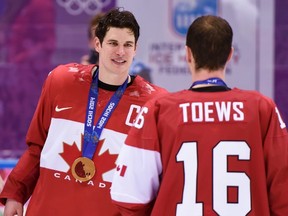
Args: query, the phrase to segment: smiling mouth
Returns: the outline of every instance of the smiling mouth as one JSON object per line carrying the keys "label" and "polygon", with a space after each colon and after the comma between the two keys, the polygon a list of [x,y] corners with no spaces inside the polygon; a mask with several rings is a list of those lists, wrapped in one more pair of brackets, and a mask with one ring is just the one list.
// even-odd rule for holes
{"label": "smiling mouth", "polygon": [[127,62],[124,60],[120,60],[112,59],[113,62],[117,64],[123,64]]}

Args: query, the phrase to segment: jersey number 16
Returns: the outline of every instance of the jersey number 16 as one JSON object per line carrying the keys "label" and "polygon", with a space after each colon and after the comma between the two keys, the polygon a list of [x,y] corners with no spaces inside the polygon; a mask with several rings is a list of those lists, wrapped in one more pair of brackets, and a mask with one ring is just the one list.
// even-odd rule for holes
{"label": "jersey number 16", "polygon": [[[238,160],[250,160],[250,149],[247,143],[243,141],[222,141],[217,144],[213,150],[213,176],[212,174],[213,193],[212,197],[213,203],[213,208],[216,213],[220,215],[237,215],[241,216],[246,215],[250,212],[251,208],[250,179],[244,172],[227,172],[228,162],[227,160],[228,156],[238,156]],[[197,150],[197,142],[186,142],[182,144],[176,158],[178,162],[183,162],[184,170],[184,182],[182,203],[177,204],[176,213],[177,216],[187,215],[188,211],[192,215],[196,215],[198,216],[203,215],[203,202],[196,202],[197,196],[197,171],[198,167]],[[238,187],[238,203],[229,203],[227,199],[227,192],[229,186],[234,187]]]}

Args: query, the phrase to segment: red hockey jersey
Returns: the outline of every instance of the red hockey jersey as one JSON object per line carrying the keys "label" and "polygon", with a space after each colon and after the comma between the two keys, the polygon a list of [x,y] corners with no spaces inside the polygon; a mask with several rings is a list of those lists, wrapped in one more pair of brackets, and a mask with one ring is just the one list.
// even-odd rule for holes
{"label": "red hockey jersey", "polygon": [[124,215],[149,215],[152,207],[152,216],[164,215],[169,216],[233,215],[266,216],[288,216],[288,138],[286,126],[282,120],[277,108],[272,100],[254,91],[243,91],[235,88],[229,91],[217,92],[195,92],[188,90],[172,93],[148,102],[138,116],[133,127],[129,133],[117,161],[117,167],[111,189],[111,197]]}
{"label": "red hockey jersey", "polygon": [[[127,88],[119,103],[102,132],[98,146],[93,158],[96,169],[96,174],[92,179],[86,182],[75,180],[71,173],[71,166],[75,159],[81,156],[82,150],[85,117],[89,91],[92,80],[92,65],[88,66],[69,64],[58,67],[51,72],[44,84],[38,105],[27,134],[28,149],[21,158],[9,177],[1,194],[1,201],[5,202],[5,198],[13,198],[25,204],[32,193],[27,210],[27,215],[55,216],[74,215],[119,215],[110,198],[110,190],[116,159],[134,119],[144,103],[150,98],[159,94],[167,91],[151,84],[137,75],[132,83]],[[96,106],[95,124],[98,120],[100,115],[114,92],[99,88],[98,101]]]}

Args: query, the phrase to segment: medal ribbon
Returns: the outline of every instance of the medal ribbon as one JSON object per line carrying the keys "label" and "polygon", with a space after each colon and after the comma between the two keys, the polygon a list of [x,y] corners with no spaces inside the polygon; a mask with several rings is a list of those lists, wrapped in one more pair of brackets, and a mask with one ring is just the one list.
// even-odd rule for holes
{"label": "medal ribbon", "polygon": [[214,78],[211,78],[204,80],[197,81],[193,82],[192,86],[189,88],[192,88],[197,85],[204,84],[211,84],[221,86],[227,87],[226,83],[221,79],[216,77],[212,77]]}
{"label": "medal ribbon", "polygon": [[118,104],[127,86],[128,78],[125,81],[121,86],[119,86],[117,90],[113,95],[107,104],[98,121],[96,125],[93,130],[95,112],[96,114],[96,106],[98,98],[98,68],[97,68],[90,87],[88,104],[87,104],[85,124],[84,129],[84,136],[82,156],[88,158],[92,160],[98,144],[102,131],[109,119],[112,113]]}

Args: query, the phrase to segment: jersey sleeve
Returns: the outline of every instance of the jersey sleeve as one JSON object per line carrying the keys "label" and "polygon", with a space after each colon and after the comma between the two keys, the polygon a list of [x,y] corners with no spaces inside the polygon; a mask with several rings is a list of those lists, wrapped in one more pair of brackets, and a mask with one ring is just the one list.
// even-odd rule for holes
{"label": "jersey sleeve", "polygon": [[153,104],[150,103],[143,107],[135,121],[134,126],[130,131],[123,147],[122,148],[117,160],[117,166],[111,189],[111,196],[113,201],[120,211],[122,215],[149,215],[159,188],[160,180],[160,176],[162,172],[162,167],[159,149],[156,120],[157,112],[157,108],[153,108]]}
{"label": "jersey sleeve", "polygon": [[28,149],[24,153],[21,157],[17,164],[13,169],[8,178],[0,195],[0,202],[5,205],[7,198],[13,199],[23,204],[28,200],[32,193],[36,184],[39,174],[39,160],[41,149],[38,145],[30,145]]}
{"label": "jersey sleeve", "polygon": [[53,80],[53,70],[48,76],[42,88],[42,91],[35,111],[28,130],[26,137],[26,142],[28,145],[33,144],[39,145],[43,147],[44,144],[47,137],[49,127],[51,122],[52,108],[53,106],[51,101],[53,96],[50,91],[52,91],[50,87]]}
{"label": "jersey sleeve", "polygon": [[[274,102],[270,101],[271,117],[266,119],[269,121],[269,126],[266,135],[264,139],[264,155],[266,163],[267,177],[267,187],[270,210],[271,215],[288,215],[288,201],[287,197],[288,191],[288,140],[287,129],[285,124],[282,119],[280,114]],[[261,113],[263,114],[262,119],[265,119],[267,114],[267,107],[263,107],[266,112]]]}

